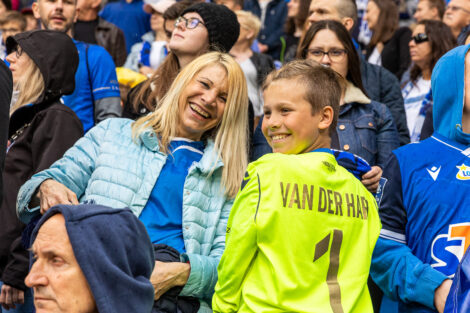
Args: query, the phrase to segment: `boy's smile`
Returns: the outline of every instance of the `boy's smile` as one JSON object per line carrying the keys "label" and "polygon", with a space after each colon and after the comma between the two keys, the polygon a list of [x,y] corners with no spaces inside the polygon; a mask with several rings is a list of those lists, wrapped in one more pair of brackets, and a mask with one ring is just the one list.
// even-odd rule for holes
{"label": "boy's smile", "polygon": [[288,154],[298,154],[308,152],[318,148],[329,147],[329,143],[328,126],[323,125],[324,118],[321,111],[316,114],[312,114],[312,106],[304,97],[306,91],[304,86],[298,79],[280,79],[270,84],[268,88],[264,91],[264,116],[262,126],[263,133],[274,152],[278,152]]}

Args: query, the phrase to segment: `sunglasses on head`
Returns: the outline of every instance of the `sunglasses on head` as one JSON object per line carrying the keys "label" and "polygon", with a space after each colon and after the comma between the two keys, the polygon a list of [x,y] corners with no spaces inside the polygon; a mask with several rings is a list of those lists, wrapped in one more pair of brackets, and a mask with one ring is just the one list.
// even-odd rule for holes
{"label": "sunglasses on head", "polygon": [[420,33],[416,35],[411,38],[416,44],[417,44],[428,41],[429,40],[428,36],[424,33]]}

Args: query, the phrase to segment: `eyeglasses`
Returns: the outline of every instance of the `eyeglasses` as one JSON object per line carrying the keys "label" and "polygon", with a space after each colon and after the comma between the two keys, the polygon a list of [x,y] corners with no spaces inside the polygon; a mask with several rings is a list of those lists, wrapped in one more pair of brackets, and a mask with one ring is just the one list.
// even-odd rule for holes
{"label": "eyeglasses", "polygon": [[429,40],[428,36],[424,33],[418,33],[418,34],[412,37],[411,40],[412,40],[417,44],[418,44],[429,41]]}
{"label": "eyeglasses", "polygon": [[450,5],[446,8],[449,10],[453,12],[459,11],[459,10],[464,12],[468,14],[470,14],[470,11],[459,6],[451,5]]}
{"label": "eyeglasses", "polygon": [[199,24],[205,25],[202,21],[197,18],[186,18],[182,16],[181,16],[177,18],[174,25],[176,26],[174,27],[178,27],[179,24],[184,21],[185,24],[184,24],[187,29],[192,29],[196,28]]}
{"label": "eyeglasses", "polygon": [[325,56],[323,55],[328,55],[328,58],[333,62],[338,62],[342,61],[347,53],[347,51],[343,49],[332,49],[326,52],[322,50],[318,49],[308,49],[306,53],[316,60],[320,60]]}

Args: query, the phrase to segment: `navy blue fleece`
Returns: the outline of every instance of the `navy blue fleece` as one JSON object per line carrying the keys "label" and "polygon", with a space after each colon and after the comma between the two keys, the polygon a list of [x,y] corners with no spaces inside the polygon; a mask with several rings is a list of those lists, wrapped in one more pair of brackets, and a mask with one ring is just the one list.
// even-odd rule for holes
{"label": "navy blue fleece", "polygon": [[88,282],[100,313],[127,313],[131,312],[148,313],[152,310],[154,294],[154,290],[149,278],[154,268],[154,251],[148,235],[142,223],[127,209],[115,209],[103,206],[91,204],[83,204],[81,205],[59,205],[51,208],[42,217],[36,226],[31,237],[31,244],[33,243],[42,224],[52,216],[59,213],[64,216],[66,229],[76,258]]}

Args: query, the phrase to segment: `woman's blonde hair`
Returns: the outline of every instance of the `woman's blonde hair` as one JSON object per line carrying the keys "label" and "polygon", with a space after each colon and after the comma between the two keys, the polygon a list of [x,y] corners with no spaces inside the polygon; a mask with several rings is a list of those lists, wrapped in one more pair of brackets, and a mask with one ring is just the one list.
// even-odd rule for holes
{"label": "woman's blonde hair", "polygon": [[27,57],[29,61],[23,66],[26,66],[26,70],[23,74],[15,84],[12,90],[18,91],[19,95],[17,100],[14,105],[10,109],[10,115],[19,108],[28,103],[33,103],[43,94],[45,87],[44,79],[42,74],[39,68],[23,50],[23,54],[19,57]]}
{"label": "woman's blonde hair", "polygon": [[253,31],[253,37],[251,41],[250,42],[251,45],[257,37],[260,31],[261,27],[261,22],[259,18],[255,15],[250,12],[245,11],[241,10],[239,10],[234,13],[238,16],[237,17],[238,21],[241,27]]}
{"label": "woman's blonde hair", "polygon": [[[224,164],[222,172],[222,184],[225,189],[225,196],[234,197],[238,191],[248,162],[248,111],[248,105],[247,86],[244,74],[237,62],[228,54],[217,52],[211,52],[198,57],[185,67],[181,71],[173,82],[166,95],[162,98],[154,112],[136,121],[132,127],[133,137],[136,141],[140,134],[151,126],[157,135],[162,152],[169,153],[168,149],[171,139],[178,136],[177,130],[179,123],[180,110],[186,106],[182,102],[187,100],[182,98],[185,89],[200,71],[209,66],[218,65],[225,69],[228,89],[225,107],[220,123],[203,135],[203,139],[213,139],[217,155],[217,159],[221,159]],[[213,171],[215,169],[216,163],[214,163]]]}

